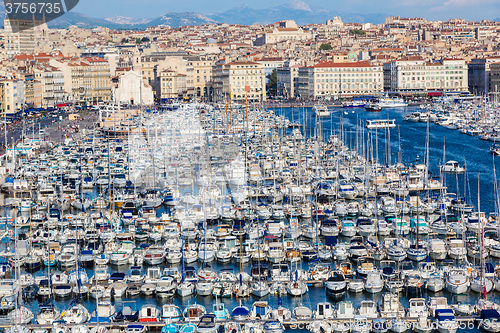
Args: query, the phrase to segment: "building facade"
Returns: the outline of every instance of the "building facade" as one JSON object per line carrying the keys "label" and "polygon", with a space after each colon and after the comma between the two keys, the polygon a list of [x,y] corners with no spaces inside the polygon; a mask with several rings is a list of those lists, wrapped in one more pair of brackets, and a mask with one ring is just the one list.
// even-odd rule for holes
{"label": "building facade", "polygon": [[490,67],[492,64],[500,62],[500,57],[488,57],[490,58],[476,59],[472,59],[468,66],[468,83],[469,91],[474,94],[486,94],[491,91],[490,87],[491,83],[490,72]]}
{"label": "building facade", "polygon": [[212,58],[205,56],[201,56],[197,57],[187,57],[187,68],[186,66],[187,73],[186,75],[190,78],[191,82],[186,84],[192,86],[193,94],[195,98],[210,98],[213,94],[213,70],[215,62]]}
{"label": "building facade", "polygon": [[236,101],[243,101],[246,99],[256,101],[265,100],[266,96],[265,76],[262,64],[255,62],[232,62],[225,64],[224,63],[216,65],[216,75],[214,82],[215,93],[218,101],[223,101],[228,97]]}
{"label": "building facade", "polygon": [[62,72],[64,79],[64,90],[67,96],[67,99],[79,105],[92,105],[101,102],[108,102],[111,98],[111,83],[109,63],[105,60],[99,57],[94,57],[90,58],[83,58],[51,59],[50,64]]}
{"label": "building facade", "polygon": [[113,91],[113,100],[117,103],[123,104],[138,105],[150,105],[154,104],[154,96],[152,87],[144,82],[145,78],[143,79],[142,75],[134,71],[129,71],[119,77],[119,81],[118,86]]}
{"label": "building facade", "polygon": [[467,91],[468,87],[468,68],[464,59],[442,59],[438,61],[430,62],[425,60],[420,57],[414,57],[407,57],[384,64],[384,87],[385,91],[398,92],[431,91],[435,90],[446,91]]}
{"label": "building facade", "polygon": [[[34,67],[34,77],[35,81],[35,107],[41,107],[45,108],[50,107],[56,107],[57,104],[63,103],[69,100],[69,96],[65,93],[64,84],[64,74],[60,69],[46,64],[42,65],[41,64]],[[40,87],[36,87],[37,83]],[[38,91],[39,96],[36,95]]]}
{"label": "building facade", "polygon": [[298,86],[299,68],[302,66],[298,65],[282,67],[277,68],[277,95],[286,98],[296,98],[296,90]]}
{"label": "building facade", "polygon": [[185,75],[169,69],[160,72],[161,94],[161,100],[173,99],[182,98],[187,95],[187,91],[186,80],[187,76]]}
{"label": "building facade", "polygon": [[492,100],[495,100],[495,96],[497,101],[500,101],[499,97],[500,91],[500,62],[496,63],[494,63],[490,65],[490,93],[492,96]]}
{"label": "building facade", "polygon": [[313,66],[299,69],[299,91],[300,97],[304,99],[333,98],[339,98],[363,95],[368,95],[383,91],[383,73],[382,66],[373,66],[366,61],[346,63],[323,62]]}
{"label": "building facade", "polygon": [[30,54],[34,53],[35,49],[35,22],[32,20],[12,19],[4,18],[4,28],[5,48],[7,52],[7,56],[10,57],[20,54]]}
{"label": "building facade", "polygon": [[20,79],[0,79],[0,110],[1,114],[0,117],[4,117],[4,111],[6,115],[14,114],[23,109],[25,100],[24,80]]}

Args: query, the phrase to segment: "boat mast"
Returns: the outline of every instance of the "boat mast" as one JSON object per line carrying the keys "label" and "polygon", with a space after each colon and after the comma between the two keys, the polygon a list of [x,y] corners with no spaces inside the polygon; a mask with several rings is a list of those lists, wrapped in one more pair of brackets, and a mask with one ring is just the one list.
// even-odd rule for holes
{"label": "boat mast", "polygon": [[481,219],[480,198],[480,176],[479,172],[477,176],[478,190],[478,212],[479,228],[480,254],[480,295],[484,300],[486,297],[486,288],[484,282],[484,268],[483,247],[483,239],[484,235],[483,231],[483,223]]}

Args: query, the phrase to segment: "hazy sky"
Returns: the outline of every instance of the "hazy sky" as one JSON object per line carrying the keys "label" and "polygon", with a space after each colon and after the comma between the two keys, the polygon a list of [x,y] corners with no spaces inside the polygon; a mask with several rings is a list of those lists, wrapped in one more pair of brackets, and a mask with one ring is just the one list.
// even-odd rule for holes
{"label": "hazy sky", "polygon": [[[389,15],[397,15],[405,17],[422,17],[432,20],[440,20],[452,18],[463,18],[467,20],[495,19],[500,17],[500,0],[347,0],[305,0],[308,5],[351,13],[367,14],[372,13],[381,13]],[[138,18],[154,18],[169,12],[183,12],[190,11],[202,13],[223,12],[231,8],[248,3],[253,8],[267,8],[285,3],[290,0],[181,0],[79,0],[79,4],[72,10],[97,18],[104,18],[117,15]]]}

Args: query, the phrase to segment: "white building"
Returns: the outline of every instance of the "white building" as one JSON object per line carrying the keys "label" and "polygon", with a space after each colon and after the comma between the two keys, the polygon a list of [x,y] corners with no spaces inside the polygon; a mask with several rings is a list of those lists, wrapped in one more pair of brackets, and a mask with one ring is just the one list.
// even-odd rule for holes
{"label": "white building", "polygon": [[384,85],[386,90],[393,91],[407,92],[412,91],[432,91],[436,90],[445,91],[468,91],[468,68],[464,59],[443,59],[431,62],[424,60],[418,56],[413,56],[400,59],[384,64]]}
{"label": "white building", "polygon": [[154,104],[154,100],[153,89],[149,84],[145,83],[141,75],[134,71],[129,71],[119,77],[119,82],[117,87],[113,89],[113,98],[116,103],[123,103],[135,105],[149,105]]}
{"label": "white building", "polygon": [[341,63],[327,62],[322,62],[313,66],[299,69],[298,92],[302,98],[339,98],[363,95],[370,95],[374,93],[383,91],[383,73],[382,66],[373,66],[365,60],[360,62]]}

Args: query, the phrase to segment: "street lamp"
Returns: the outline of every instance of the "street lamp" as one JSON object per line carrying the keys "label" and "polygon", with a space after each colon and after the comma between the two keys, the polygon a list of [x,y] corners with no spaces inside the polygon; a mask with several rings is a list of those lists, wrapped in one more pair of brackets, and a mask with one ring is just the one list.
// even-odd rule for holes
{"label": "street lamp", "polygon": [[14,174],[15,176],[16,165],[15,156],[14,137],[11,137],[12,149],[12,160],[14,164]]}
{"label": "street lamp", "polygon": [[4,128],[5,152],[7,155],[7,123],[6,112],[4,104],[4,83],[0,83],[0,88],[2,92],[2,106],[1,108],[4,114]]}

